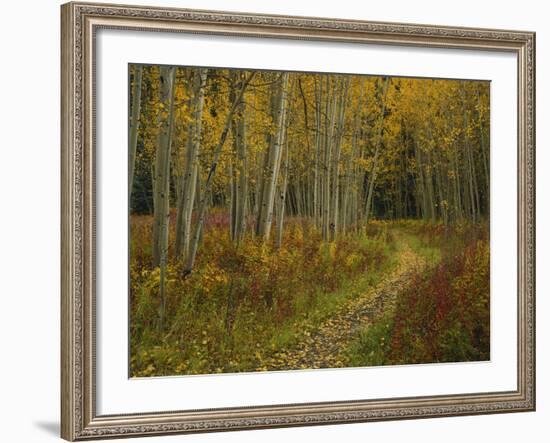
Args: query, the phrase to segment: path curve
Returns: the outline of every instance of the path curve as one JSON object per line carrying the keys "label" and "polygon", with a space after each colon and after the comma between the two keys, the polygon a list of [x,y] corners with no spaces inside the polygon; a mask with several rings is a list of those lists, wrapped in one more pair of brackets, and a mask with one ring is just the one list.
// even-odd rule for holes
{"label": "path curve", "polygon": [[287,351],[280,351],[276,353],[264,363],[263,370],[283,370],[328,368],[347,367],[346,359],[342,352],[353,339],[357,337],[360,331],[378,317],[381,312],[386,312],[394,307],[398,294],[408,280],[411,273],[425,267],[426,263],[424,259],[413,251],[408,244],[404,243],[398,257],[398,262],[394,270],[383,277],[380,282],[362,295],[349,301],[334,315],[323,322],[317,329],[310,333],[306,332],[306,337]]}

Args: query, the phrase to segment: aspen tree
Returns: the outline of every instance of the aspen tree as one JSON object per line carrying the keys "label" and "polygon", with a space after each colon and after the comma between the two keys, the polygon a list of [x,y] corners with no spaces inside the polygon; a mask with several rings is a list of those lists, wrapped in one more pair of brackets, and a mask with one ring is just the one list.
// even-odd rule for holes
{"label": "aspen tree", "polygon": [[369,178],[369,183],[365,211],[365,222],[368,222],[371,210],[373,192],[378,170],[378,164],[380,147],[382,140],[383,127],[386,108],[386,101],[388,89],[390,82],[390,77],[386,77],[384,81],[381,110],[377,126],[377,132],[375,142],[375,150],[371,172]]}
{"label": "aspen tree", "polygon": [[154,198],[154,215],[153,236],[154,240],[153,247],[153,266],[160,266],[160,316],[159,329],[162,330],[164,325],[165,299],[165,279],[168,249],[168,226],[170,214],[169,200],[170,156],[174,101],[175,67],[161,67],[160,72],[160,103],[162,111],[160,115],[160,125],[155,163],[156,191]]}
{"label": "aspen tree", "polygon": [[188,140],[184,173],[181,184],[180,194],[181,198],[178,202],[177,212],[176,235],[176,254],[187,254],[189,249],[191,223],[197,188],[197,184],[199,180],[198,171],[198,158],[200,151],[203,107],[208,71],[207,69],[200,69],[195,74],[194,100],[192,110],[192,120],[189,126]]}
{"label": "aspen tree", "polygon": [[278,93],[276,120],[276,130],[275,139],[269,154],[267,161],[267,175],[263,191],[261,216],[258,233],[265,241],[269,240],[273,215],[273,206],[275,198],[276,186],[280,162],[280,152],[284,141],[286,112],[288,107],[287,98],[289,73],[283,73],[280,82],[280,89]]}
{"label": "aspen tree", "polygon": [[230,129],[233,116],[241,100],[248,85],[254,76],[254,72],[251,72],[242,83],[240,90],[227,115],[223,129],[218,142],[214,150],[214,157],[210,167],[207,179],[205,183],[198,209],[198,218],[190,246],[189,252],[187,256],[186,265],[183,273],[183,277],[187,276],[192,272],[194,265],[204,222],[209,198],[211,194],[213,180],[222,150],[228,135]]}
{"label": "aspen tree", "polygon": [[129,180],[128,195],[130,200],[133,188],[134,173],[137,144],[140,123],[141,103],[141,97],[142,81],[143,67],[140,65],[134,65],[134,77],[132,85],[132,93],[131,114],[130,125],[129,148]]}

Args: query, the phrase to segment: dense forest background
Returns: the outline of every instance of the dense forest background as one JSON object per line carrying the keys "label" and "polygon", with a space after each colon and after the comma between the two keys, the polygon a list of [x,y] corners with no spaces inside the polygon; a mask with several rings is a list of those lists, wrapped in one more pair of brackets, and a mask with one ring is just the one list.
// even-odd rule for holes
{"label": "dense forest background", "polygon": [[488,238],[489,192],[489,82],[471,81],[130,65],[129,156],[131,327],[131,375],[158,375],[487,359],[489,350],[489,261]]}

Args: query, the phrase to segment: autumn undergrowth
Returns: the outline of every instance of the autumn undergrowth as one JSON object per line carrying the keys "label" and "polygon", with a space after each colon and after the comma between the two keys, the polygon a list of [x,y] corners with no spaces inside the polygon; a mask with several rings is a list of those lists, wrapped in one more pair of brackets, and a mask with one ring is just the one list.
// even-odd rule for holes
{"label": "autumn undergrowth", "polygon": [[410,221],[400,223],[400,228],[404,233],[406,240],[416,253],[424,257],[428,264],[426,268],[413,272],[404,284],[397,299],[394,310],[382,313],[374,322],[363,330],[346,352],[351,366],[366,366],[463,361],[484,361],[490,358],[489,246],[487,223],[446,225],[439,224],[422,224]]}
{"label": "autumn undergrowth", "polygon": [[146,216],[131,217],[130,312],[131,376],[152,376],[252,371],[260,369],[269,355],[291,346],[335,312],[351,298],[359,296],[378,281],[385,272],[390,272],[395,258],[395,239],[390,223],[374,221],[358,231],[339,236],[337,240],[329,243],[323,242],[320,230],[302,219],[290,218],[286,221],[281,249],[270,243],[266,245],[250,234],[237,245],[229,237],[228,221],[221,213],[213,212],[208,218],[194,271],[184,279],[184,264],[170,249],[167,270],[164,323],[160,325],[159,269],[151,266],[152,219]]}

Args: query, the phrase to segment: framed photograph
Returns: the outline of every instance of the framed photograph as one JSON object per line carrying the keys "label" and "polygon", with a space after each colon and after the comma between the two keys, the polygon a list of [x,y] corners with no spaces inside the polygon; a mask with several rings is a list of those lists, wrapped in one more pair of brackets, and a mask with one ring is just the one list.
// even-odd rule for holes
{"label": "framed photograph", "polygon": [[527,411],[535,410],[535,34],[530,32],[81,3],[63,4],[62,13],[62,438],[73,440]]}

